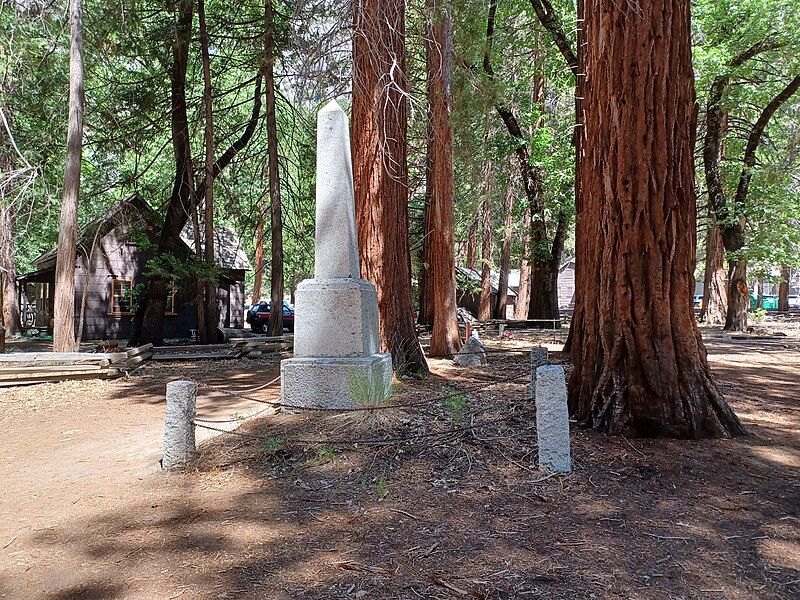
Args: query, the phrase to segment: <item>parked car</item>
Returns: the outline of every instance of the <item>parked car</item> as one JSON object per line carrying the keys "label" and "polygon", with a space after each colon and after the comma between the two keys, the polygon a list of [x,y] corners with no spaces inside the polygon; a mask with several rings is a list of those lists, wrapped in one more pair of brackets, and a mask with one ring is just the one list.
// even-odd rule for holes
{"label": "parked car", "polygon": [[[251,326],[251,330],[255,333],[263,333],[266,329],[268,325],[271,313],[271,302],[265,301],[261,301],[253,306],[247,311],[246,320]],[[294,328],[294,310],[288,302],[283,301],[283,325],[289,332],[293,332]]]}

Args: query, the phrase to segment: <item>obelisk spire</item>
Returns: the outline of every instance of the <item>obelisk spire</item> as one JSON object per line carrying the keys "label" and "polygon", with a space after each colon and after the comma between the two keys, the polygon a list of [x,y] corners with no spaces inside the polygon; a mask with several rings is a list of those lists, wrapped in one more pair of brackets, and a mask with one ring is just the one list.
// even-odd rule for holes
{"label": "obelisk spire", "polygon": [[359,278],[360,274],[357,236],[356,232],[352,167],[348,118],[335,99],[318,112],[317,137],[316,218],[315,249],[315,279],[337,278]]}

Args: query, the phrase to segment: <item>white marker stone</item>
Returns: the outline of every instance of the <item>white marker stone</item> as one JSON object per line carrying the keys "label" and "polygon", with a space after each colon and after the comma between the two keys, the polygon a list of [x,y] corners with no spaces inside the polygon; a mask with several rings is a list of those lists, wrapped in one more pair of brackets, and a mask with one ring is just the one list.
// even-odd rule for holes
{"label": "white marker stone", "polygon": [[549,360],[548,349],[542,346],[538,346],[531,349],[531,388],[533,397],[536,398],[536,371],[539,366],[548,364]]}
{"label": "white marker stone", "polygon": [[166,390],[166,410],[162,468],[169,469],[183,468],[196,456],[195,428],[194,421],[196,414],[196,404],[197,384],[191,381],[172,381],[167,383]]}
{"label": "white marker stone", "polygon": [[327,408],[354,407],[363,402],[374,402],[386,398],[391,390],[392,367],[390,353],[380,353],[377,296],[374,286],[361,278],[355,220],[353,181],[348,118],[335,100],[329,103],[318,113],[315,254],[315,277],[302,282],[297,286],[295,303],[294,357],[281,362],[282,388],[282,401],[285,405]]}
{"label": "white marker stone", "polygon": [[567,394],[564,371],[562,365],[543,365],[536,369],[536,417],[538,442],[539,468],[553,472],[571,472],[571,467]]}

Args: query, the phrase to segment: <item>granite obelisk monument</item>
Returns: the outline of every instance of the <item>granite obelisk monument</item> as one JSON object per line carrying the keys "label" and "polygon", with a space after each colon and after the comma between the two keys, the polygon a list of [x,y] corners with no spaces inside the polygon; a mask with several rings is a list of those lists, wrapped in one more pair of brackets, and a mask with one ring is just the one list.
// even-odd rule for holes
{"label": "granite obelisk monument", "polygon": [[378,326],[377,294],[373,284],[360,278],[348,118],[335,100],[329,103],[318,113],[317,144],[315,261],[314,278],[305,280],[298,285],[295,297],[294,357],[281,362],[282,402],[289,406],[333,408],[346,408],[385,399],[390,394],[392,377],[391,354],[380,352]]}

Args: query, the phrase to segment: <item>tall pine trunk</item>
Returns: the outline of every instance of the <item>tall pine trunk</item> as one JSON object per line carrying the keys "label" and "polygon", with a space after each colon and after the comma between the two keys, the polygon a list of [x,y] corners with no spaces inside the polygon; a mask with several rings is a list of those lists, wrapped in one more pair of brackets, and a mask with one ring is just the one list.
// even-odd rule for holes
{"label": "tall pine trunk", "polygon": [[253,292],[251,300],[254,305],[262,299],[263,273],[265,266],[264,262],[265,228],[264,211],[259,207],[258,219],[256,229],[254,264],[254,283]]}
{"label": "tall pine trunk", "polygon": [[64,180],[64,190],[60,216],[55,278],[54,337],[53,348],[55,352],[74,352],[79,348],[75,335],[75,273],[77,238],[77,214],[80,191],[84,107],[83,36],[82,7],[82,0],[70,0],[70,28],[71,32],[70,53],[70,81],[67,156]]}
{"label": "tall pine trunk", "polygon": [[428,18],[427,22],[426,45],[428,112],[427,137],[428,148],[427,177],[429,205],[426,209],[426,224],[427,244],[426,269],[432,276],[427,278],[425,290],[433,316],[429,355],[436,357],[448,357],[459,351],[461,344],[456,312],[456,292],[454,246],[454,166],[451,115],[451,97],[453,26],[449,3],[442,0],[427,0]]}
{"label": "tall pine trunk", "polygon": [[693,310],[696,219],[693,151],[695,138],[695,98],[691,56],[689,0],[652,0],[643,4],[619,3],[612,0],[585,0],[585,57],[583,158],[579,164],[579,208],[585,234],[577,240],[577,257],[584,262],[584,277],[577,281],[576,309],[571,352],[574,366],[570,381],[569,405],[579,423],[605,432],[641,436],[663,436],[687,438],[728,437],[744,431],[712,378]]}
{"label": "tall pine trunk", "polygon": [[405,47],[405,2],[401,0],[357,0],[354,4],[353,56],[354,60],[352,139],[356,217],[359,240],[362,276],[375,285],[378,297],[381,346],[391,352],[395,369],[402,372],[427,373],[428,367],[417,338],[411,308],[411,279],[408,212],[407,124],[408,118],[407,81]]}
{"label": "tall pine trunk", "polygon": [[[208,32],[206,23],[205,0],[198,0],[198,15],[204,84],[203,99],[205,127],[204,132],[204,147],[205,151],[204,164],[203,192],[204,208],[204,257],[207,267],[216,265],[215,248],[214,221],[213,172],[215,147],[214,141],[213,100]],[[204,297],[201,306],[205,328],[205,338],[201,343],[213,343],[216,339],[217,328],[219,321],[219,310],[216,295],[216,287],[213,281],[207,280],[203,286]]]}
{"label": "tall pine trunk", "polygon": [[282,211],[279,175],[275,85],[274,78],[274,66],[276,58],[275,35],[275,15],[273,0],[265,0],[265,17],[266,23],[265,52],[266,56],[265,73],[269,187],[271,218],[271,309],[268,330],[269,336],[281,336],[283,331],[284,259],[283,253],[282,220]]}

